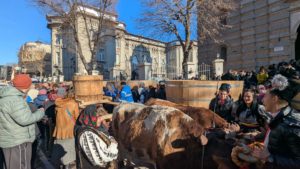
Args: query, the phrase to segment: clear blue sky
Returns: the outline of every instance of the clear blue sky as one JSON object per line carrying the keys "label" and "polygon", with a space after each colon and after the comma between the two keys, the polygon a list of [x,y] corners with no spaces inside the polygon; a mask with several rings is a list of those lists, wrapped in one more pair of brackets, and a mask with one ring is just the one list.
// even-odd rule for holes
{"label": "clear blue sky", "polygon": [[[47,22],[44,13],[31,4],[31,0],[2,0],[0,8],[0,65],[10,63],[18,63],[17,54],[19,49],[25,42],[38,40],[43,42],[50,43],[50,38],[51,38],[49,29],[47,27]],[[131,33],[139,34],[139,32],[136,28],[135,20],[141,12],[141,5],[139,0],[119,0],[119,3],[117,7],[117,11],[119,16],[119,20],[123,22],[127,25],[127,31]]]}

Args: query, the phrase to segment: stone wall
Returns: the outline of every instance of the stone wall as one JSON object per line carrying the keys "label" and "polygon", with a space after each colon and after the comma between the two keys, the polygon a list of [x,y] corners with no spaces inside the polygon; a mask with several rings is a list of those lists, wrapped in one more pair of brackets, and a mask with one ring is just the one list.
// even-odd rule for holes
{"label": "stone wall", "polygon": [[266,66],[283,61],[288,61],[295,58],[293,53],[294,47],[291,45],[296,41],[291,38],[291,30],[290,32],[291,23],[298,22],[299,24],[300,18],[291,18],[292,14],[300,10],[299,8],[292,10],[290,9],[295,7],[295,4],[299,5],[300,1],[296,2],[296,0],[293,5],[282,0],[241,0],[239,6],[235,11],[231,13],[226,22],[233,27],[232,28],[223,33],[224,44],[214,44],[210,42],[207,42],[199,47],[199,61],[211,62],[219,52],[222,45],[227,47],[227,58],[225,58],[225,68],[253,70],[253,69],[257,69],[261,66]]}

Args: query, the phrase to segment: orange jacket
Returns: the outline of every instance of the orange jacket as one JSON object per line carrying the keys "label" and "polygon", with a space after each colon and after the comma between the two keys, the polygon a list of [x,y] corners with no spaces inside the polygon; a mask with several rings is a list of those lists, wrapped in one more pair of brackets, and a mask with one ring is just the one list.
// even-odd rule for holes
{"label": "orange jacket", "polygon": [[74,138],[74,127],[77,119],[79,115],[79,108],[77,102],[73,99],[69,98],[63,99],[59,98],[55,101],[56,109],[55,107],[56,117],[56,125],[53,133],[53,137],[54,137],[57,139],[65,139]]}

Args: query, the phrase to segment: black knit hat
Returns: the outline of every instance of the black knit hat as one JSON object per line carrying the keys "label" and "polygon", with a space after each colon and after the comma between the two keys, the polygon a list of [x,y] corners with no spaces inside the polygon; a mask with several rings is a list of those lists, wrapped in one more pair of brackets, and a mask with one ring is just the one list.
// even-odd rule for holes
{"label": "black knit hat", "polygon": [[222,83],[219,89],[221,91],[227,91],[229,93],[231,86],[230,84],[226,83]]}

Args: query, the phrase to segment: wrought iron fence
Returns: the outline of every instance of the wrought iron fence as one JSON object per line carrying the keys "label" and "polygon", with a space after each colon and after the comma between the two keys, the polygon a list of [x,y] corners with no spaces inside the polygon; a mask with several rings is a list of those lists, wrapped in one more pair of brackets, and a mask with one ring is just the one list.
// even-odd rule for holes
{"label": "wrought iron fence", "polygon": [[198,68],[198,78],[201,80],[209,80],[213,79],[211,77],[211,71],[212,73],[211,68],[212,66],[208,64],[203,63],[199,65]]}

